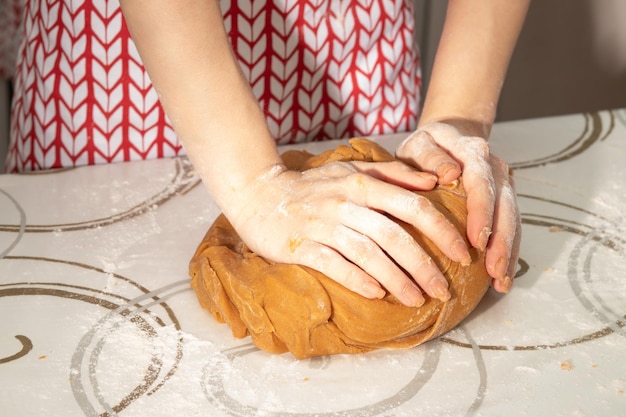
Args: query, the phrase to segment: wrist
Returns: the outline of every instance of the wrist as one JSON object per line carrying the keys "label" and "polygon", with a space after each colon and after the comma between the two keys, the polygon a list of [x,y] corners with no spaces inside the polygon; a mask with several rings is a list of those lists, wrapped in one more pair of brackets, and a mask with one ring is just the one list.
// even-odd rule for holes
{"label": "wrist", "polygon": [[210,190],[213,197],[216,203],[222,212],[229,220],[233,225],[238,223],[243,212],[245,212],[247,207],[256,207],[255,198],[262,195],[272,182],[282,175],[289,171],[284,163],[275,163],[268,166],[251,177],[246,182],[241,184],[237,187],[220,187],[216,190]]}
{"label": "wrist", "polygon": [[434,123],[440,123],[450,125],[456,128],[462,136],[480,137],[487,140],[489,138],[493,124],[493,122],[479,119],[473,119],[469,117],[455,116],[443,116],[437,117],[419,118],[418,130]]}

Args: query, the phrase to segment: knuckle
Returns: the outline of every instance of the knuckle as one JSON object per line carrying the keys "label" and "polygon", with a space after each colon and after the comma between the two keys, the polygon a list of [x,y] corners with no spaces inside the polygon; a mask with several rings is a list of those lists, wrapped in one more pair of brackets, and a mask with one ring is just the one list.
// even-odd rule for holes
{"label": "knuckle", "polygon": [[353,262],[358,265],[364,268],[364,269],[368,269],[368,266],[377,259],[377,247],[372,241],[362,235],[361,237],[356,237],[350,244],[351,248],[350,251],[352,254]]}
{"label": "knuckle", "polygon": [[433,138],[427,131],[419,130],[403,141],[401,145],[397,148],[396,155],[401,159],[417,159],[422,160],[427,159],[437,148]]}
{"label": "knuckle", "polygon": [[460,137],[458,142],[467,153],[476,157],[486,160],[490,159],[490,149],[489,144],[484,138],[470,136]]}
{"label": "knuckle", "polygon": [[395,222],[387,219],[384,226],[379,229],[380,236],[383,242],[388,242],[392,244],[399,244],[403,246],[408,245],[413,246],[415,241],[411,236],[402,226]]}
{"label": "knuckle", "polygon": [[471,183],[472,193],[475,196],[469,198],[478,198],[479,195],[481,199],[487,198],[493,201],[496,197],[496,180],[493,176],[489,175],[482,175],[472,179]]}
{"label": "knuckle", "polygon": [[349,268],[343,276],[341,282],[338,282],[343,285],[350,290],[355,291],[359,289],[364,278],[363,274],[364,273],[355,267],[353,268]]}
{"label": "knuckle", "polygon": [[430,257],[424,253],[421,253],[415,258],[414,263],[414,267],[416,271],[422,271],[426,268],[430,268],[431,267],[433,262],[431,257]]}
{"label": "knuckle", "polygon": [[371,178],[370,176],[364,173],[358,172],[354,172],[347,175],[346,180],[349,185],[359,187],[357,188],[363,189],[367,188],[370,182]]}
{"label": "knuckle", "polygon": [[331,249],[324,246],[318,246],[314,248],[313,245],[306,245],[305,247],[306,241],[305,244],[300,244],[296,253],[294,253],[294,258],[297,262],[317,270],[324,271],[327,265],[333,264],[332,263],[334,253]]}
{"label": "knuckle", "polygon": [[348,175],[357,172],[356,167],[352,164],[348,162],[338,161],[334,161],[336,162],[331,162],[316,168],[304,171],[303,175],[308,177],[319,178],[337,178]]}
{"label": "knuckle", "polygon": [[417,194],[411,193],[400,197],[399,205],[407,212],[414,215],[425,212],[429,211],[435,207],[427,198]]}
{"label": "knuckle", "polygon": [[507,179],[510,174],[510,168],[507,162],[503,159],[494,155],[490,155],[490,163],[493,168],[493,171],[497,174]]}
{"label": "knuckle", "polygon": [[401,294],[405,294],[409,292],[416,287],[415,286],[415,285],[408,280],[404,280],[406,281],[402,282],[399,289]]}
{"label": "knuckle", "polygon": [[509,166],[507,162],[503,159],[496,156],[492,155],[492,157],[495,162],[495,164],[502,172],[507,173],[509,172]]}

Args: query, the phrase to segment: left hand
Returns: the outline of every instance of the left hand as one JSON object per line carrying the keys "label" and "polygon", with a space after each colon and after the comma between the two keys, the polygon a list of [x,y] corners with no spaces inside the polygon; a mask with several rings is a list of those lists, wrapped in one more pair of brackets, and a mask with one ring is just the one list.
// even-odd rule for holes
{"label": "left hand", "polygon": [[423,171],[437,174],[439,184],[445,184],[455,181],[463,174],[463,182],[467,197],[467,235],[471,244],[480,250],[486,250],[485,262],[488,273],[493,279],[492,285],[496,291],[508,293],[511,286],[518,260],[521,235],[520,213],[516,203],[514,182],[509,173],[508,165],[501,159],[490,152],[486,133],[463,121],[449,121],[445,122],[434,122],[423,125],[397,148],[396,153],[397,158]]}

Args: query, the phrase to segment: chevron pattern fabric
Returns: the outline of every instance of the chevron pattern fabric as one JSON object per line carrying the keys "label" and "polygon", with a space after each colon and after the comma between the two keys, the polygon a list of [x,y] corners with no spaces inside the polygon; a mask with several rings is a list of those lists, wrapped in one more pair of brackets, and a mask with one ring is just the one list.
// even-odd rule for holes
{"label": "chevron pattern fabric", "polygon": [[[411,2],[399,0],[371,1],[313,0],[236,1],[220,1],[226,27],[235,53],[264,111],[272,133],[279,144],[353,136],[364,136],[410,130],[415,127],[419,110],[420,86],[419,60],[413,37],[414,19]],[[183,150],[161,106],[128,32],[117,0],[98,1],[76,0],[27,0],[21,30],[12,114],[10,147],[6,167],[9,172],[166,157],[182,154]]]}

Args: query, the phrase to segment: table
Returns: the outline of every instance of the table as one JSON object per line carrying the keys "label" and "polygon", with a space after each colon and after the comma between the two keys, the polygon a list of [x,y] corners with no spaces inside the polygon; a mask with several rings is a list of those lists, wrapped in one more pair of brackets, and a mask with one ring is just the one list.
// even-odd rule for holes
{"label": "table", "polygon": [[[188,260],[218,212],[186,158],[116,164],[0,177],[0,414],[4,416],[375,416],[626,416],[626,218],[626,110],[615,110],[502,123],[493,127],[492,150],[509,162],[514,171],[523,223],[521,257],[513,291],[505,297],[490,290],[474,313],[456,329],[437,340],[409,350],[382,350],[360,355],[342,355],[305,360],[258,351],[247,339],[235,340],[226,325],[218,324],[198,304],[187,274]],[[315,153],[338,145],[337,140],[298,146]],[[392,150],[403,134],[374,139]]]}

